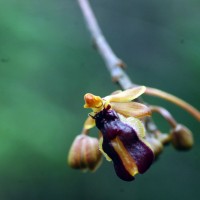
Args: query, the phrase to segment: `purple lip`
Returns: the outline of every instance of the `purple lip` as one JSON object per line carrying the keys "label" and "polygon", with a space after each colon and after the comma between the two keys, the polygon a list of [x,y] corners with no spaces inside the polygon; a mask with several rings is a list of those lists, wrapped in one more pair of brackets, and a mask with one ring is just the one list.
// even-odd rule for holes
{"label": "purple lip", "polygon": [[104,109],[95,115],[95,120],[97,128],[102,132],[103,136],[103,146],[102,144],[103,149],[112,160],[114,164],[114,166],[116,173],[122,180],[129,181],[133,180],[134,178],[130,173],[126,166],[125,167],[120,157],[119,152],[116,152],[112,144],[112,142],[116,137],[120,140],[123,145],[125,149],[136,164],[138,169],[138,172],[142,174],[143,173],[150,167],[154,159],[154,155],[152,151],[138,136],[135,130],[129,125],[122,122],[115,111],[111,109]]}

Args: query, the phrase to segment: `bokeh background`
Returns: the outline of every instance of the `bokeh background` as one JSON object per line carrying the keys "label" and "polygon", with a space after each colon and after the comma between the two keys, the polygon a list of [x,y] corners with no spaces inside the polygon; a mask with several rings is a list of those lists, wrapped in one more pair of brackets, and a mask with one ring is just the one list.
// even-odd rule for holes
{"label": "bokeh background", "polygon": [[[196,200],[200,199],[199,181],[200,177],[200,124],[184,111],[169,103],[153,97],[144,97],[146,101],[166,107],[171,111],[176,119],[190,128],[194,134],[195,142],[194,148],[188,152],[177,152],[170,146],[166,147],[159,159],[146,174],[137,176],[135,181],[129,183],[119,180],[116,176],[111,164],[105,161],[96,173],[83,173],[69,168],[66,163],[67,153],[74,138],[81,131],[83,122],[89,111],[83,109],[83,96],[87,91],[102,96],[104,96],[119,88],[113,84],[102,60],[96,51],[91,48],[91,39],[76,0],[0,0],[0,200],[70,200],[89,199],[98,200],[105,199],[126,200],[130,199],[139,200],[149,199],[160,200],[174,199],[179,200],[189,199]],[[136,83],[162,89],[178,96],[200,109],[200,22],[200,0],[168,0],[164,1],[156,0],[136,0],[132,1],[106,0],[90,0],[104,34],[118,56],[124,60],[128,66],[127,71],[132,80]],[[163,132],[168,130],[167,123],[156,114],[155,118]],[[95,137],[95,131],[91,134]]]}

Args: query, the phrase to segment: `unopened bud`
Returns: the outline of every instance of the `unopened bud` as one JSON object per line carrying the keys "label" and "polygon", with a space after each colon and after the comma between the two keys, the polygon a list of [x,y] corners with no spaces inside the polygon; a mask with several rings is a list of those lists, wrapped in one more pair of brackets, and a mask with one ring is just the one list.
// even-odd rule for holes
{"label": "unopened bud", "polygon": [[173,146],[177,149],[180,150],[187,150],[192,148],[194,142],[192,132],[186,127],[184,125],[178,124],[171,132],[171,137]]}
{"label": "unopened bud", "polygon": [[99,144],[98,139],[82,134],[83,135],[78,135],[75,139],[70,149],[68,156],[68,162],[69,166],[75,169],[80,169],[85,170],[90,169],[88,170],[94,171],[99,165],[100,164],[102,155],[100,151],[99,150]]}

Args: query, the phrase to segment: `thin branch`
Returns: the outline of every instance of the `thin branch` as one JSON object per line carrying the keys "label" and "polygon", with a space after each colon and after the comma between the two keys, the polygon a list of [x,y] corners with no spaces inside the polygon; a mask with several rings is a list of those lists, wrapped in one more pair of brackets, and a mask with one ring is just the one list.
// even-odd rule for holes
{"label": "thin branch", "polygon": [[79,5],[83,13],[84,18],[89,31],[94,41],[94,43],[99,53],[103,59],[106,64],[106,66],[110,73],[113,81],[117,82],[123,90],[124,90],[137,85],[133,83],[132,82],[128,76],[123,70],[122,68],[124,65],[123,61],[117,57],[109,45],[102,33],[95,16],[92,10],[88,0],[78,0]]}

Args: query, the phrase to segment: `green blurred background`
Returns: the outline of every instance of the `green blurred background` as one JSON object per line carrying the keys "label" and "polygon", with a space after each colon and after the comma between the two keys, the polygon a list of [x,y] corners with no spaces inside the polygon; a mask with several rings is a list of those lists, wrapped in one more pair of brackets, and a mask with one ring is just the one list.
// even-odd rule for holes
{"label": "green blurred background", "polygon": [[[178,121],[186,125],[193,131],[196,142],[194,148],[188,152],[177,152],[170,146],[166,147],[164,152],[159,159],[146,174],[137,176],[135,181],[130,183],[124,182],[117,178],[111,164],[105,161],[96,173],[83,173],[69,168],[66,164],[67,153],[75,135],[80,133],[83,122],[89,111],[83,109],[83,95],[88,92],[103,96],[107,95],[118,88],[112,82],[103,62],[98,53],[91,48],[91,38],[85,26],[81,12],[76,0],[0,0],[0,162],[0,200],[68,200],[91,199],[96,200],[107,199],[124,200],[128,199],[141,200],[147,199],[162,200],[174,199],[179,200],[189,199],[194,200],[200,199],[199,181],[200,177],[200,124],[184,111],[171,104],[156,98],[146,97],[145,101],[167,107],[173,114]],[[194,0],[151,0],[120,1],[116,0],[90,0],[94,10],[106,37],[118,56],[122,58],[128,65],[127,72],[135,83],[159,88],[172,93],[186,100],[199,109],[200,95],[199,91],[200,77],[200,0]],[[165,132],[168,128],[166,123],[156,115],[155,118],[159,123],[160,128]]]}

